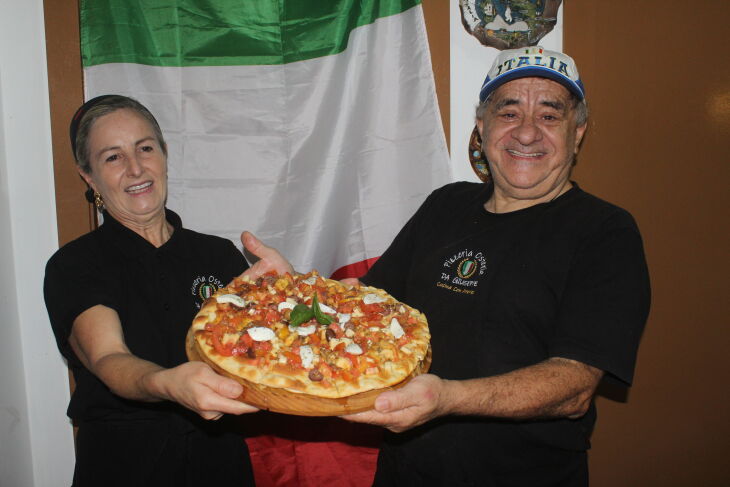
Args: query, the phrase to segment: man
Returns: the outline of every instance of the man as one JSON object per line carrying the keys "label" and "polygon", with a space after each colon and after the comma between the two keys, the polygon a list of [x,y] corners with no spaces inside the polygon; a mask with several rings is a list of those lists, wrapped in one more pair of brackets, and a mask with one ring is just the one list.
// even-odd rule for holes
{"label": "man", "polygon": [[569,177],[588,123],[584,89],[573,60],[564,54],[536,47],[501,52],[481,88],[476,124],[490,175],[487,184],[458,182],[441,188],[430,196],[364,278],[366,284],[382,288],[427,314],[432,335],[433,362],[430,374],[419,376],[401,389],[380,394],[372,411],[346,417],[350,420],[380,425],[390,430],[381,449],[375,485],[579,486],[588,484],[586,452],[596,415],[592,396],[602,378],[630,385],[640,336],[648,314],[650,296],[648,276],[640,234],[632,217],[625,211],[582,191]]}

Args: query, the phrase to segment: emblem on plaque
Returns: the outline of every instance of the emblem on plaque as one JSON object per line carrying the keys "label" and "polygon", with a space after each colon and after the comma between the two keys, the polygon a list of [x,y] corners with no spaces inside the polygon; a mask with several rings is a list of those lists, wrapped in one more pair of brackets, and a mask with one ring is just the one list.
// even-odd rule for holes
{"label": "emblem on plaque", "polygon": [[503,50],[536,45],[540,40],[553,29],[556,23],[558,10],[562,0],[459,0],[459,4],[462,18],[462,23],[469,34],[475,37],[481,44]]}

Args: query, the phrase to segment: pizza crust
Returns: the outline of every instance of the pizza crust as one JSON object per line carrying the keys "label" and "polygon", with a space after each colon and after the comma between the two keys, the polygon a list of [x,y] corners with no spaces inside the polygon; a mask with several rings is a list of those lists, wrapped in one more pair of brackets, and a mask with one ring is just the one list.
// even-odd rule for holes
{"label": "pizza crust", "polygon": [[367,411],[373,409],[375,400],[379,394],[389,390],[395,390],[405,385],[416,376],[427,372],[431,363],[431,351],[429,346],[426,356],[408,376],[400,382],[390,386],[338,398],[330,398],[295,392],[281,388],[269,387],[249,381],[242,377],[230,373],[200,353],[199,341],[194,339],[194,332],[191,327],[186,342],[186,350],[189,360],[207,363],[216,372],[239,382],[243,387],[245,391],[236,399],[261,409],[286,414],[312,417],[337,416]]}

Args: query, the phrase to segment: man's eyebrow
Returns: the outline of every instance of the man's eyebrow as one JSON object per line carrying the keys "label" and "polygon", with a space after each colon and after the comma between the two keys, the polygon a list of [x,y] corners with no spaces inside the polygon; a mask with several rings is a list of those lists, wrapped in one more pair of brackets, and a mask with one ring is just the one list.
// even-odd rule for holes
{"label": "man's eyebrow", "polygon": [[519,104],[519,100],[512,98],[506,98],[496,102],[494,106],[495,110],[499,110],[505,107],[506,106],[515,105]]}
{"label": "man's eyebrow", "polygon": [[544,106],[552,108],[558,111],[564,111],[566,108],[566,104],[560,101],[557,101],[545,100],[540,102],[541,105]]}

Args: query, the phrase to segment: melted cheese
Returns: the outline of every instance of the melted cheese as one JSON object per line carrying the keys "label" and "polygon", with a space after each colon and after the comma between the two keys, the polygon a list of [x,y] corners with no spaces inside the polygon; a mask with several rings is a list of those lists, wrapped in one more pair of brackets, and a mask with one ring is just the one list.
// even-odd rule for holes
{"label": "melted cheese", "polygon": [[307,345],[302,345],[299,349],[299,353],[302,363],[303,367],[306,369],[311,369],[313,365],[314,359],[314,353],[311,347]]}
{"label": "melted cheese", "polygon": [[235,294],[224,294],[216,296],[216,301],[219,303],[229,303],[241,308],[245,307],[246,303],[244,299],[240,296]]}
{"label": "melted cheese", "polygon": [[385,302],[386,300],[387,299],[374,293],[369,293],[362,297],[362,299],[363,303],[368,305],[378,303]]}
{"label": "melted cheese", "polygon": [[247,328],[247,332],[252,339],[256,341],[269,341],[273,339],[275,335],[274,331],[269,328],[265,327],[252,327],[248,329]]}
{"label": "melted cheese", "polygon": [[389,329],[390,333],[392,334],[394,338],[399,339],[405,334],[405,332],[396,318],[392,318]]}

